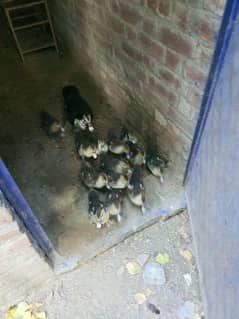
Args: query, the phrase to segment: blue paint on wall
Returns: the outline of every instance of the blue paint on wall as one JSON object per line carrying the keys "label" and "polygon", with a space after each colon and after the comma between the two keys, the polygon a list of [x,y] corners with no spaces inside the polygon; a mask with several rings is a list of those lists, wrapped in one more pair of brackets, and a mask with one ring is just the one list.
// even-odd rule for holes
{"label": "blue paint on wall", "polygon": [[239,305],[238,301],[239,295],[239,173],[238,165],[239,161],[239,54],[239,17],[238,13],[239,1],[229,1],[227,7],[234,10],[229,15],[235,20],[230,22],[230,35],[224,55],[214,90],[205,120],[197,148],[196,155],[191,163],[191,169],[185,184],[197,254],[197,258],[204,294],[204,300],[206,307],[206,319],[230,319],[239,318]]}

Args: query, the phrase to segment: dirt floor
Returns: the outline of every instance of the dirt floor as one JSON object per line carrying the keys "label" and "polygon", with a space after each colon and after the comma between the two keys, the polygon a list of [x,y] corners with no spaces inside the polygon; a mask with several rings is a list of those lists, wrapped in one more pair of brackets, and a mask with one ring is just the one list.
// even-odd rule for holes
{"label": "dirt floor", "polygon": [[171,163],[165,175],[165,184],[162,186],[157,178],[150,176],[145,171],[146,199],[147,213],[143,217],[138,208],[133,207],[126,197],[124,205],[124,217],[121,225],[114,223],[108,228],[97,230],[89,223],[87,209],[87,201],[88,191],[81,185],[78,177],[80,165],[80,161],[76,154],[72,129],[69,126],[64,140],[50,140],[40,128],[39,113],[41,109],[47,110],[61,120],[63,111],[62,87],[67,84],[76,84],[92,106],[96,117],[94,124],[99,135],[105,137],[110,128],[117,134],[122,124],[121,119],[117,117],[92,81],[67,57],[59,58],[54,50],[48,50],[27,56],[25,66],[21,61],[12,43],[10,35],[1,39],[0,58],[0,92],[1,106],[0,119],[1,123],[0,140],[0,154],[46,232],[59,253],[68,259],[68,268],[72,268],[78,263],[86,260],[109,248],[131,233],[152,222],[160,216],[185,206],[183,191],[181,186],[182,176],[182,164],[176,161]]}
{"label": "dirt floor", "polygon": [[[164,222],[162,221],[130,237],[118,245],[90,261],[74,271],[54,278],[44,285],[41,289],[37,289],[29,294],[24,300],[30,303],[43,302],[42,310],[46,311],[47,318],[52,319],[85,318],[89,319],[102,318],[123,318],[134,319],[139,318],[188,319],[198,319],[203,318],[200,297],[197,271],[194,258],[188,215],[184,213]],[[162,286],[156,286],[144,281],[143,274],[148,263],[152,262],[159,253],[167,253],[169,257],[166,264],[162,265],[165,273],[166,281]],[[140,269],[140,273],[136,275],[129,274],[126,267],[129,262],[137,262],[143,265]],[[138,305],[135,297],[138,293],[143,294],[147,298],[142,304]],[[153,314],[148,307],[149,302],[160,310],[160,315]],[[192,259],[188,258],[183,257],[184,250],[192,252]]]}

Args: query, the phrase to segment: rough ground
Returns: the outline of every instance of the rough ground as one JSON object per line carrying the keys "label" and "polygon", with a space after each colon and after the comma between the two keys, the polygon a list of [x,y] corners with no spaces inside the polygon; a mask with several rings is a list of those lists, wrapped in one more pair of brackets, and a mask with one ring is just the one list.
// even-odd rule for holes
{"label": "rough ground", "polygon": [[[34,291],[25,299],[29,302],[43,302],[43,308],[47,313],[47,318],[53,319],[92,318],[127,318],[131,319],[142,318],[156,318],[157,316],[147,309],[147,302],[138,306],[133,298],[136,293],[147,293],[147,289],[152,290],[152,294],[147,300],[154,304],[160,309],[161,313],[158,317],[166,319],[177,319],[180,307],[188,300],[195,302],[195,314],[201,312],[200,298],[198,282],[198,276],[194,260],[190,261],[186,260],[180,253],[184,249],[192,250],[192,241],[189,223],[187,215],[184,213],[165,222],[161,221],[127,239],[114,248],[101,255],[74,271],[55,278],[38,290]],[[141,274],[133,276],[128,273],[125,266],[128,262],[137,260],[138,256],[142,254],[148,254],[151,260],[160,252],[169,254],[170,258],[169,263],[163,266],[166,274],[166,284],[160,288],[145,284]],[[192,275],[192,285],[188,287],[183,277],[187,273]],[[196,319],[201,317],[191,316],[181,318]]]}

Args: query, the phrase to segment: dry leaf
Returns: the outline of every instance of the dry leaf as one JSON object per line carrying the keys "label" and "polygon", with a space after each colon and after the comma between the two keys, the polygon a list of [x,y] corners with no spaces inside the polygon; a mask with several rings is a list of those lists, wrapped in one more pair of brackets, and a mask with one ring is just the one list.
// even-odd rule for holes
{"label": "dry leaf", "polygon": [[162,254],[158,254],[155,258],[155,261],[158,262],[158,263],[163,265],[168,263],[170,258],[168,254],[166,253],[160,253]]}
{"label": "dry leaf", "polygon": [[141,272],[141,268],[139,264],[135,262],[130,262],[128,263],[127,263],[126,267],[128,272],[130,273],[128,274],[135,275],[140,274]]}
{"label": "dry leaf", "polygon": [[145,292],[146,296],[149,297],[153,294],[153,291],[151,289],[147,288]]}
{"label": "dry leaf", "polygon": [[36,308],[37,307],[38,308],[43,306],[43,304],[41,303],[36,303],[34,304]]}
{"label": "dry leaf", "polygon": [[32,319],[32,312],[31,311],[27,311],[22,315],[22,319]]}
{"label": "dry leaf", "polygon": [[17,317],[18,315],[17,308],[15,305],[14,307],[10,308],[7,313],[6,315],[6,319],[18,318]]}
{"label": "dry leaf", "polygon": [[136,303],[139,305],[143,304],[146,300],[146,296],[145,295],[141,293],[136,293],[138,294],[135,294],[134,298]]}
{"label": "dry leaf", "polygon": [[20,302],[17,306],[17,311],[18,315],[23,316],[24,313],[29,310],[29,305],[25,302]]}
{"label": "dry leaf", "polygon": [[36,315],[37,319],[46,319],[46,315],[45,312],[40,312],[36,313]]}
{"label": "dry leaf", "polygon": [[193,256],[192,257],[192,253],[188,250],[183,250],[185,251],[181,251],[183,252],[181,253],[184,258],[189,261],[191,261]]}

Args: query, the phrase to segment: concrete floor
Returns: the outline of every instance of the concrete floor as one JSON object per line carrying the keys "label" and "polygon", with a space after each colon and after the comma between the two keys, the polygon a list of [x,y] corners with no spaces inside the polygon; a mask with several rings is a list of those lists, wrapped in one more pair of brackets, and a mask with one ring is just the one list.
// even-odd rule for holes
{"label": "concrete floor", "polygon": [[[191,235],[187,213],[183,213],[165,222],[162,221],[128,238],[118,245],[90,261],[74,271],[54,278],[42,287],[29,294],[25,300],[30,303],[43,302],[43,308],[47,313],[47,318],[61,319],[84,318],[90,319],[101,318],[121,318],[136,319],[157,318],[147,307],[148,302],[154,304],[161,312],[158,318],[169,319],[200,319],[202,311],[198,281],[198,275],[194,258],[190,261],[186,260],[180,253],[185,249],[193,251]],[[166,277],[166,283],[159,288],[144,282],[142,274],[133,276],[128,273],[125,266],[129,262],[138,260],[140,255],[145,254],[149,257],[148,262],[153,261],[157,253],[168,253],[170,258],[168,263],[163,266]],[[179,315],[186,301],[192,302],[195,307],[193,313],[188,316]],[[151,294],[141,306],[136,303],[134,297],[136,293]],[[184,274],[191,274],[192,283],[189,287],[184,278]]]}
{"label": "concrete floor", "polygon": [[48,50],[27,56],[25,65],[22,64],[11,41],[11,37],[3,37],[1,41],[0,60],[0,90],[1,106],[0,119],[1,123],[0,140],[0,152],[4,161],[58,252],[68,260],[67,268],[72,268],[116,244],[130,234],[153,222],[160,216],[174,211],[185,206],[183,191],[181,186],[182,176],[182,162],[173,161],[166,173],[164,186],[160,185],[159,180],[145,172],[146,198],[147,212],[143,217],[138,209],[132,206],[126,197],[124,205],[124,218],[121,225],[114,223],[108,228],[97,230],[89,223],[87,211],[87,191],[80,183],[78,178],[80,163],[75,151],[73,133],[69,127],[65,139],[58,141],[49,139],[40,128],[39,112],[42,108],[47,110],[59,119],[62,117],[63,105],[61,90],[64,85],[71,83],[77,84],[92,106],[95,114],[95,127],[100,136],[105,137],[109,129],[118,133],[122,124],[94,83],[67,57],[60,59],[54,50]]}

